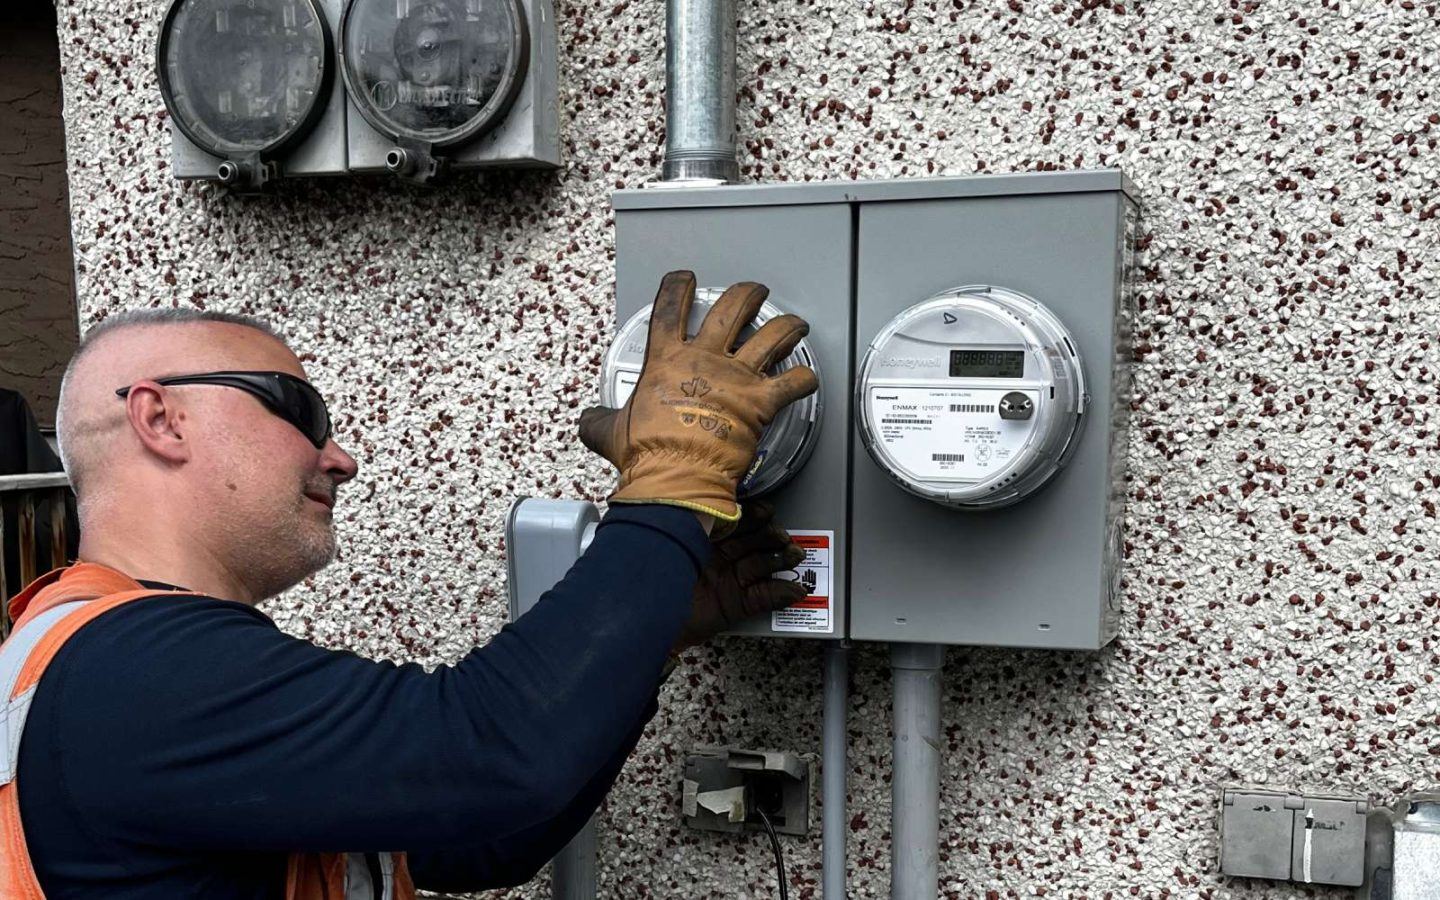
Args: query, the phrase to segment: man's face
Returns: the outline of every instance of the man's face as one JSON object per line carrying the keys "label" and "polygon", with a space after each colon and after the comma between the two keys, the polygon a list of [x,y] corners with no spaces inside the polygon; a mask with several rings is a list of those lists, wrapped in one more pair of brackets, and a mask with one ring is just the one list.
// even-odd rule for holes
{"label": "man's face", "polygon": [[[186,391],[185,401],[198,420],[191,430],[195,442],[191,480],[192,493],[210,505],[211,550],[261,597],[281,592],[332,561],[337,548],[332,521],[338,486],[356,476],[356,462],[331,439],[318,450],[302,432],[243,389],[187,384],[166,389]],[[305,373],[297,358],[281,342],[247,328],[228,328],[243,345],[227,347],[226,358],[244,362],[227,368],[285,372],[304,379]]]}

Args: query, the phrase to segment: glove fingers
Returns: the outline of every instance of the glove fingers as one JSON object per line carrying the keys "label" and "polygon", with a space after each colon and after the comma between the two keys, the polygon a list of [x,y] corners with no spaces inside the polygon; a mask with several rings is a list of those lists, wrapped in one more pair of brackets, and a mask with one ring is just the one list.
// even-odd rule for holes
{"label": "glove fingers", "polygon": [[776,412],[793,402],[814,393],[818,388],[818,380],[813,369],[807,366],[797,366],[769,379],[772,403]]}
{"label": "glove fingers", "polygon": [[694,295],[696,281],[693,272],[686,270],[678,270],[667,273],[662,280],[652,309],[645,358],[648,363],[653,347],[667,343],[682,342],[686,339],[687,324]]}
{"label": "glove fingers", "polygon": [[710,310],[694,340],[696,347],[715,353],[728,354],[734,345],[740,332],[751,323],[768,295],[768,287],[752,282],[741,282],[728,287]]}
{"label": "glove fingers", "polygon": [[751,553],[737,560],[735,564],[735,577],[741,585],[750,585],[769,580],[775,573],[791,569],[804,559],[804,552],[787,552],[786,548]]}
{"label": "glove fingers", "polygon": [[716,544],[716,549],[729,559],[740,560],[755,553],[773,554],[782,552],[794,544],[789,535],[778,525],[769,522],[766,527],[748,532],[733,535]]}
{"label": "glove fingers", "polygon": [[787,314],[768,321],[737,350],[736,359],[760,372],[766,372],[775,364],[789,355],[809,331],[808,323],[799,317]]}
{"label": "glove fingers", "polygon": [[731,545],[735,541],[746,535],[762,530],[772,521],[774,514],[774,509],[771,504],[763,500],[747,500],[741,504],[742,517],[736,528],[721,541],[716,544],[717,549],[723,550]]}
{"label": "glove fingers", "polygon": [[620,411],[612,408],[597,406],[585,409],[581,414],[578,425],[579,436],[583,444],[593,452],[620,466],[615,456],[615,424]]}
{"label": "glove fingers", "polygon": [[747,500],[742,504],[744,520],[749,526],[741,530],[752,530],[772,520],[774,516],[774,505],[768,501],[760,499]]}
{"label": "glove fingers", "polygon": [[772,579],[753,585],[745,591],[744,604],[747,617],[785,608],[808,597],[808,590],[800,583]]}

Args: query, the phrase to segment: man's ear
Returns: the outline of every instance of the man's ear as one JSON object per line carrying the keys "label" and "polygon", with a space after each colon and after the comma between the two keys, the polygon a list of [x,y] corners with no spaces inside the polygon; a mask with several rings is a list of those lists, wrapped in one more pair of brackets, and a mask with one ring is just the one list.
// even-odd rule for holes
{"label": "man's ear", "polygon": [[131,429],[146,449],[164,461],[174,464],[189,461],[192,446],[185,440],[185,415],[174,394],[155,382],[146,380],[134,383],[125,399],[127,416]]}

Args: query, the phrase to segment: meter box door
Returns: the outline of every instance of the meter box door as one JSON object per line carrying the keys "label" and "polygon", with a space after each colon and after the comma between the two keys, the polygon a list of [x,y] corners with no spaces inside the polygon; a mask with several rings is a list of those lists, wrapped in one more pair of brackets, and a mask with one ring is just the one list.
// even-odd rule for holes
{"label": "meter box door", "polygon": [[168,111],[172,143],[171,172],[176,178],[214,180],[240,191],[259,189],[275,177],[347,174],[346,103],[335,47],[343,0],[172,0],[161,26],[156,61],[162,95]]}
{"label": "meter box door", "polygon": [[347,142],[350,171],[390,173],[424,183],[444,170],[483,167],[557,167],[560,162],[556,25],[552,0],[342,0],[345,7],[337,40],[341,69],[348,92]]}
{"label": "meter box door", "polygon": [[[761,316],[794,313],[811,323],[811,333],[792,358],[780,364],[813,364],[822,383],[816,398],[796,404],[771,425],[760,447],[765,455],[747,480],[750,491],[774,503],[777,519],[810,554],[793,576],[811,586],[811,598],[794,608],[752,620],[735,633],[829,639],[845,637],[847,590],[844,560],[848,551],[845,521],[848,500],[849,378],[853,212],[844,202],[770,204],[753,190],[714,189],[630,190],[615,193],[617,340],[606,356],[601,397],[619,404],[638,370],[645,334],[641,317],[653,302],[662,276],[671,270],[690,269],[697,278],[697,307],[704,307],[723,288],[738,281],[758,281],[770,288],[769,300]],[[698,325],[701,309],[692,314],[691,328]]]}
{"label": "meter box door", "polygon": [[1130,353],[1131,291],[1127,279],[1137,211],[1117,172],[1109,190],[1096,189],[1096,174],[997,177],[988,188],[966,195],[859,204],[854,358],[856,419],[851,528],[850,637],[862,640],[1097,650],[1113,637],[1120,582]]}

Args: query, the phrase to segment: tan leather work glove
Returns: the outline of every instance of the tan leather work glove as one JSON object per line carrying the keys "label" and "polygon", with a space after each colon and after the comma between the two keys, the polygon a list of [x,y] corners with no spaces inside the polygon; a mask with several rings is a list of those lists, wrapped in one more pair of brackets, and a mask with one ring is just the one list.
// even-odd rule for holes
{"label": "tan leather work glove", "polygon": [[775,579],[776,573],[792,569],[804,561],[806,554],[773,519],[773,508],[763,502],[744,503],[744,520],[731,535],[715,543],[710,561],[701,572],[692,599],[692,613],[671,653],[676,653],[705,642],[724,631],[731,630],[747,619],[784,608],[805,599],[809,590],[800,582]]}
{"label": "tan leather work glove", "polygon": [[812,368],[796,366],[772,378],[765,372],[791,352],[808,331],[808,325],[796,315],[783,315],[769,321],[739,348],[733,347],[739,334],[752,321],[769,292],[763,285],[747,282],[733,285],[716,301],[693,340],[686,340],[686,327],[695,291],[695,276],[689,271],[676,271],[664,276],[653,308],[643,367],[633,392],[622,410],[594,406],[580,414],[579,433],[584,444],[619,468],[619,485],[609,499],[613,503],[660,503],[684,507],[717,518],[716,538],[741,516],[736,494],[738,483],[752,464],[761,432],[786,405],[815,391],[818,383]]}

